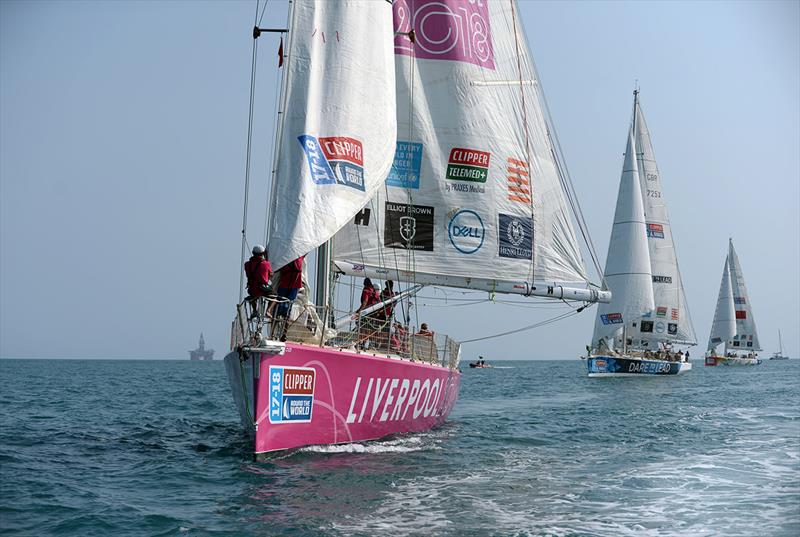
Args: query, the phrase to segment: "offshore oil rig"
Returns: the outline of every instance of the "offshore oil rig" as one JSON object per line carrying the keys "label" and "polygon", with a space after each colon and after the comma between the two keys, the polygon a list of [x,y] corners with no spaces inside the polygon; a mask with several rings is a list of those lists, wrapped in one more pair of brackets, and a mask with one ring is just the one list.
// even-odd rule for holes
{"label": "offshore oil rig", "polygon": [[213,356],[215,351],[212,349],[205,349],[205,343],[204,338],[202,332],[199,340],[199,344],[197,349],[188,351],[190,356],[190,360],[213,360]]}

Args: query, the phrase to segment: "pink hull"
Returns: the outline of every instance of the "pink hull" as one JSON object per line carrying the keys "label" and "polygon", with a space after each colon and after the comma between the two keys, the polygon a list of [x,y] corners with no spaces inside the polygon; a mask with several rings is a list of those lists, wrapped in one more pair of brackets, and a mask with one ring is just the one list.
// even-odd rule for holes
{"label": "pink hull", "polygon": [[254,378],[256,415],[255,454],[313,445],[343,443],[381,438],[390,434],[423,431],[443,424],[458,397],[461,373],[447,368],[423,363],[287,342],[284,355],[261,354],[258,378]]}

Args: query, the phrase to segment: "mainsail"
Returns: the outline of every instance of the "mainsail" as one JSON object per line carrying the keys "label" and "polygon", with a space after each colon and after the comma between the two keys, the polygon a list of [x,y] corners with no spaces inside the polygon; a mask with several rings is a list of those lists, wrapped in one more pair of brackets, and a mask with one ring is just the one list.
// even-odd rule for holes
{"label": "mainsail", "polygon": [[392,8],[387,2],[334,2],[295,0],[292,10],[283,93],[285,99],[278,143],[276,172],[272,184],[270,220],[269,254],[276,269],[323,244],[360,210],[381,186],[392,165],[396,144],[396,121]]}
{"label": "mainsail", "polygon": [[590,300],[607,299],[609,293],[590,288],[585,267],[571,221],[555,155],[549,135],[534,67],[514,2],[475,2],[463,0],[396,0],[394,5],[397,112],[398,135],[393,164],[384,185],[357,215],[333,238],[334,261],[344,274],[377,276],[405,281],[514,293],[560,296]]}
{"label": "mainsail", "polygon": [[721,343],[725,342],[727,347],[728,343],[732,341],[736,333],[736,324],[734,302],[731,280],[730,267],[730,256],[728,256],[725,261],[718,299],[708,344],[708,350],[712,351]]}
{"label": "mainsail", "polygon": [[[654,304],[651,266],[647,241],[646,226],[636,155],[636,148],[632,126],[629,132],[625,158],[620,183],[615,214],[604,273],[606,281],[612,293],[611,303],[599,305],[592,342],[595,347],[600,347],[600,340],[605,340],[610,346],[612,338],[618,336],[625,326],[633,328],[633,323],[653,311]],[[653,324],[650,320],[649,329],[653,331]]]}
{"label": "mainsail", "polygon": [[728,262],[730,267],[730,276],[732,292],[732,296],[735,312],[736,332],[728,346],[736,350],[751,351],[761,351],[752,311],[739,260],[731,239],[729,246]]}
{"label": "mainsail", "polygon": [[651,139],[639,101],[638,91],[636,90],[634,102],[634,120],[637,157],[647,228],[647,237],[652,276],[652,283],[655,308],[653,321],[657,327],[666,327],[666,329],[640,333],[643,339],[670,340],[681,343],[696,345],[696,337],[687,305],[668,213]]}

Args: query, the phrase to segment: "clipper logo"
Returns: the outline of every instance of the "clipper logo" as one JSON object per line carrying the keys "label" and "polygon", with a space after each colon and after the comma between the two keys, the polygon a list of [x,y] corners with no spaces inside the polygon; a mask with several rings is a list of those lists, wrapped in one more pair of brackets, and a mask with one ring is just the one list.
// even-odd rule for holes
{"label": "clipper logo", "polygon": [[318,139],[310,135],[300,135],[298,139],[306,155],[310,169],[312,181],[317,185],[338,184],[365,191],[363,165],[363,150],[361,141],[347,137],[322,137]]}
{"label": "clipper logo", "polygon": [[658,307],[656,313],[657,316],[660,317],[666,317],[667,311],[667,307]]}
{"label": "clipper logo", "polygon": [[434,221],[434,208],[429,206],[421,206],[386,202],[385,207],[384,230],[384,243],[386,247],[412,250],[433,251]]}
{"label": "clipper logo", "polygon": [[664,237],[663,225],[659,224],[651,223],[647,223],[647,237],[663,239]]}
{"label": "clipper logo", "polygon": [[499,214],[499,229],[498,233],[499,243],[499,256],[508,258],[519,259],[532,259],[533,232],[533,223],[532,219],[503,214]]}
{"label": "clipper logo", "polygon": [[386,180],[387,185],[403,188],[412,189],[419,189],[420,183],[420,175],[423,145],[420,143],[398,141],[392,166]]}
{"label": "clipper logo", "polygon": [[737,310],[735,313],[735,318],[738,320],[743,320],[747,319],[747,314],[746,310]]}
{"label": "clipper logo", "polygon": [[482,247],[485,236],[485,228],[481,218],[475,211],[469,210],[461,210],[454,215],[450,221],[448,227],[448,231],[451,243],[459,252],[466,254],[472,254],[478,251]]}
{"label": "clipper logo", "polygon": [[314,396],[315,378],[316,372],[313,368],[297,367],[269,366],[269,392],[270,406],[269,419],[270,423],[278,423],[291,422],[298,423],[311,422]]}
{"label": "clipper logo", "polygon": [[[494,70],[493,51],[489,21],[487,0],[395,0],[393,4],[395,39],[395,54],[427,59],[459,61],[470,63],[485,68]],[[412,28],[415,32],[415,43],[411,42],[407,34]]]}
{"label": "clipper logo", "polygon": [[623,318],[621,313],[610,313],[608,314],[604,314],[600,316],[601,320],[604,325],[615,324],[623,324]]}
{"label": "clipper logo", "polygon": [[467,181],[479,183],[485,183],[487,178],[490,161],[490,153],[472,149],[452,148],[449,157],[446,175],[446,179],[450,180]]}

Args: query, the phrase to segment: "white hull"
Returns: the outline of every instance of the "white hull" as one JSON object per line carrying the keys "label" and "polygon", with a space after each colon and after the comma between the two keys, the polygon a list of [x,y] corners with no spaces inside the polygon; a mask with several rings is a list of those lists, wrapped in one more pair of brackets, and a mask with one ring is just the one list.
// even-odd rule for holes
{"label": "white hull", "polygon": [[716,358],[719,365],[732,366],[751,366],[760,365],[762,362],[762,360],[757,358],[753,359],[741,358],[735,358],[724,357],[720,358]]}

